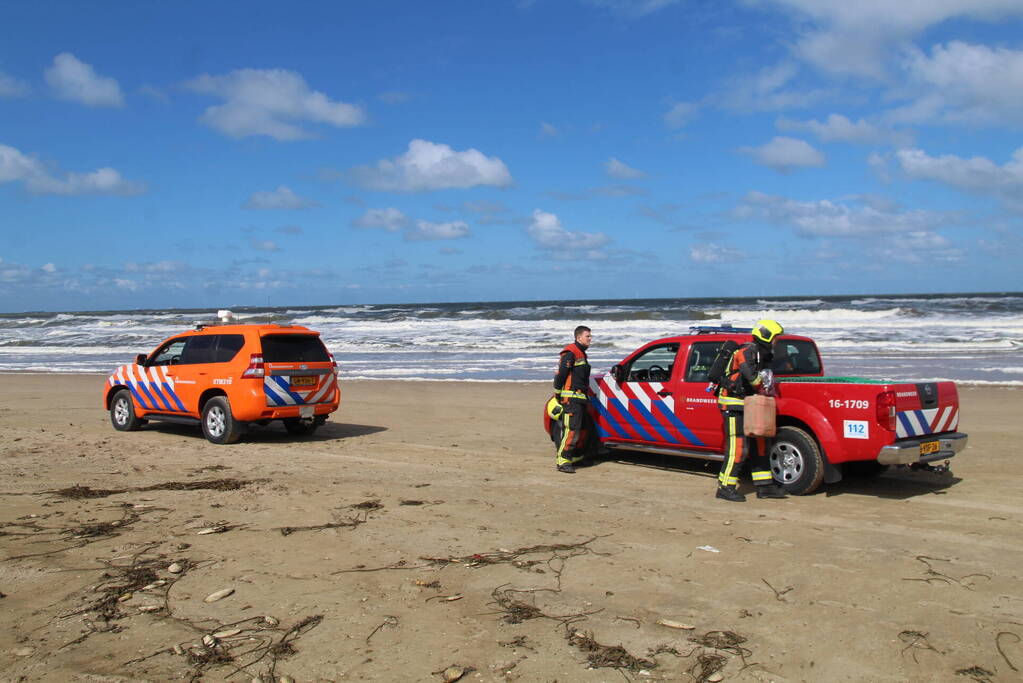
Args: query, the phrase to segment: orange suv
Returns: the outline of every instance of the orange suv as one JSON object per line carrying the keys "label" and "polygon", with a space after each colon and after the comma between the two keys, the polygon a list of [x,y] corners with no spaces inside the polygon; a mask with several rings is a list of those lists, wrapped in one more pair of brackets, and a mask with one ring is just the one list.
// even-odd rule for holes
{"label": "orange suv", "polygon": [[257,324],[229,324],[230,312],[221,311],[223,323],[197,324],[195,330],[168,338],[149,355],[139,354],[134,363],[121,366],[108,377],[104,398],[114,429],[133,432],[149,420],[201,425],[205,438],[218,445],[239,441],[249,423],[264,424],[280,419],[290,434],[309,435],[339,407],[340,399],[336,363],[316,332],[299,325]]}

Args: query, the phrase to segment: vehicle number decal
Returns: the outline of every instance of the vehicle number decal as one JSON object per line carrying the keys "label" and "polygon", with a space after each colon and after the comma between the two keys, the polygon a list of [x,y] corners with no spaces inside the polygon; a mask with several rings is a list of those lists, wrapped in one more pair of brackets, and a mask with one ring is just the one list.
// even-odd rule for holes
{"label": "vehicle number decal", "polygon": [[869,439],[869,427],[867,421],[851,420],[844,420],[844,437],[851,439]]}
{"label": "vehicle number decal", "polygon": [[830,399],[828,402],[831,408],[836,408],[859,409],[865,410],[869,408],[870,403],[866,400],[858,400],[848,399],[844,400],[834,399]]}

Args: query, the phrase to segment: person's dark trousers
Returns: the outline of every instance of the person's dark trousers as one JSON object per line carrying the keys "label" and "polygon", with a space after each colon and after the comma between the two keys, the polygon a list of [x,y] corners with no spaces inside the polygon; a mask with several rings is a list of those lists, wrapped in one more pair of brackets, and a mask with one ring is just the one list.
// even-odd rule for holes
{"label": "person's dark trousers", "polygon": [[561,417],[562,423],[562,433],[557,452],[557,465],[576,463],[584,457],[583,447],[587,445],[588,428],[591,421],[589,417],[587,404],[570,400],[563,405],[564,411]]}

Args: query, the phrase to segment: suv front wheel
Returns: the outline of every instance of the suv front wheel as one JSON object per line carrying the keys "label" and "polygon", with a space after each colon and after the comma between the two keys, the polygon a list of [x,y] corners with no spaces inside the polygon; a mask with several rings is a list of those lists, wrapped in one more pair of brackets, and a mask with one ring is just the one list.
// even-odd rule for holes
{"label": "suv front wheel", "polygon": [[229,401],[225,396],[215,396],[207,401],[203,408],[202,415],[202,428],[204,436],[211,442],[217,444],[226,444],[238,442],[244,431],[244,424],[238,421],[233,417]]}

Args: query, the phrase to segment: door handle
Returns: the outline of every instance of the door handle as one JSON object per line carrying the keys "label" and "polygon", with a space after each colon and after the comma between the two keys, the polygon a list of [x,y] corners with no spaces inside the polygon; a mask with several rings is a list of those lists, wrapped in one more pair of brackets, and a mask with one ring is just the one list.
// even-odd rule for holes
{"label": "door handle", "polygon": [[669,390],[662,390],[657,392],[657,395],[660,396],[665,397],[670,396],[672,392]]}

